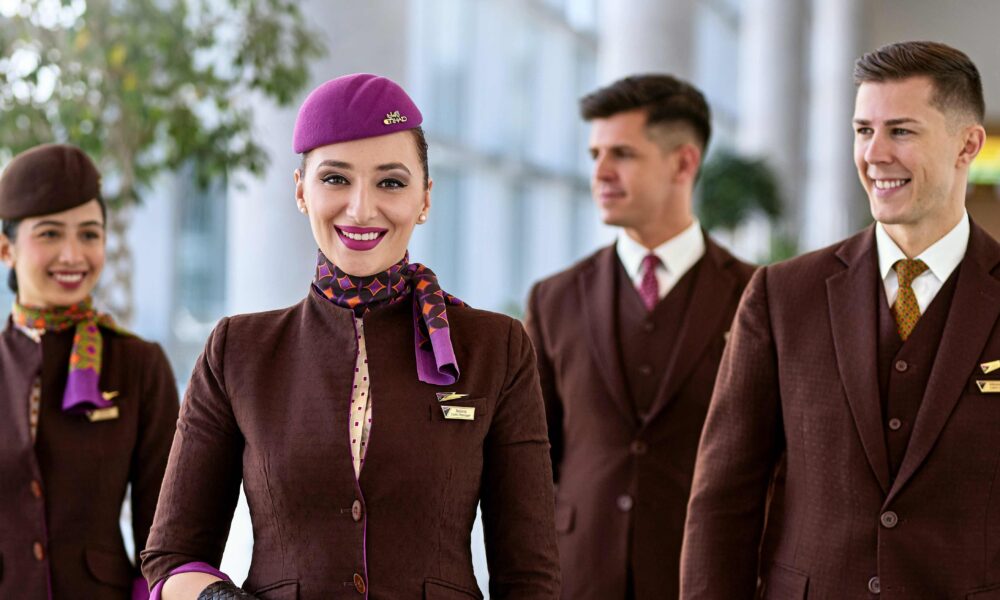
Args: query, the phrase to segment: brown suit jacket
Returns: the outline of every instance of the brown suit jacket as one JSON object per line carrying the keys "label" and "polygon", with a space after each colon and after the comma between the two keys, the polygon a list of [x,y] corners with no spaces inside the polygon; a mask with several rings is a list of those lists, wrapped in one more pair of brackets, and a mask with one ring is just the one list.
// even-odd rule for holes
{"label": "brown suit jacket", "polygon": [[617,600],[625,597],[627,569],[634,573],[636,599],[659,599],[676,597],[681,539],[697,444],[725,341],[742,290],[754,269],[736,259],[706,236],[706,254],[702,257],[689,309],[658,394],[645,421],[640,421],[626,391],[615,335],[615,271],[621,267],[613,244],[569,269],[538,283],[530,292],[526,324],[536,348],[556,477],[556,524],[563,577],[563,598],[574,600]]}
{"label": "brown suit jacket", "polygon": [[984,375],[979,364],[1000,358],[1000,246],[974,223],[945,327],[909,443],[895,479],[890,478],[878,381],[876,297],[883,293],[872,227],[840,244],[758,271],[743,298],[723,361],[700,447],[682,558],[682,598],[730,600],[758,596],[769,599],[998,599],[1000,590],[1000,395],[979,393],[976,380],[999,380],[998,373]]}
{"label": "brown suit jacket", "polygon": [[[553,600],[558,597],[558,568],[552,518],[551,472],[544,418],[531,345],[520,324],[507,317],[466,307],[448,307],[452,339],[462,377],[451,387],[434,386],[417,381],[411,303],[404,302],[371,312],[363,318],[371,381],[373,423],[359,483],[351,459],[348,421],[357,347],[353,314],[311,292],[305,300],[287,309],[222,319],[209,340],[187,390],[156,517],[142,568],[152,584],[180,565],[197,559],[219,566],[242,479],[254,526],[253,557],[245,588],[265,599],[358,599],[357,580],[372,600],[419,598],[449,600],[482,598],[473,571],[469,537],[480,501],[493,600]],[[448,391],[469,394],[451,405],[475,407],[475,420],[445,420],[436,393]]]}
{"label": "brown suit jacket", "polygon": [[[0,597],[33,600],[77,598],[119,600],[130,598],[133,578],[139,575],[125,551],[118,521],[127,485],[131,484],[132,525],[137,556],[143,548],[150,528],[176,422],[179,400],[170,367],[160,347],[152,343],[103,329],[104,347],[100,390],[119,392],[114,401],[120,412],[117,419],[91,423],[84,415],[66,415],[61,409],[73,332],[46,333],[39,345],[10,324],[0,335]],[[36,443],[32,445],[29,426],[29,392],[40,369],[42,376],[42,398]]]}

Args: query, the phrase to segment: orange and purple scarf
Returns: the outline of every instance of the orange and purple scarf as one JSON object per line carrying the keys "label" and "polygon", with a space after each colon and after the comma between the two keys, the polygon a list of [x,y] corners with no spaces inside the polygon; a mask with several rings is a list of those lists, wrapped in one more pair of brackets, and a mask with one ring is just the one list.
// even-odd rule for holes
{"label": "orange and purple scarf", "polygon": [[66,412],[79,413],[94,409],[111,407],[113,403],[103,397],[99,388],[103,343],[100,326],[127,335],[131,334],[116,325],[111,316],[95,311],[89,298],[81,302],[67,307],[47,309],[35,309],[15,303],[12,310],[12,317],[14,324],[22,327],[57,332],[75,328],[66,386],[63,397],[62,410]]}
{"label": "orange and purple scarf", "polygon": [[391,266],[385,271],[373,275],[360,277],[348,274],[338,269],[320,250],[313,287],[324,297],[338,306],[351,309],[359,319],[370,310],[403,301],[412,295],[417,373],[419,381],[436,385],[450,385],[457,381],[460,374],[451,340],[446,305],[465,306],[464,302],[440,289],[436,275],[430,269],[419,263],[408,263],[408,252],[401,261]]}

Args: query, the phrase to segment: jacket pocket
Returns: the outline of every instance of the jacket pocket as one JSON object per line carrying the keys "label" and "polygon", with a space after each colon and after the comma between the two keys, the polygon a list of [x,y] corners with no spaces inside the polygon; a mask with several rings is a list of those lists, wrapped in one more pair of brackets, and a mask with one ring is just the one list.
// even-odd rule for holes
{"label": "jacket pocket", "polygon": [[249,592],[263,600],[298,600],[298,580],[282,580],[262,586]]}
{"label": "jacket pocket", "polygon": [[472,590],[441,580],[429,578],[425,580],[424,589],[424,600],[483,600],[482,594],[477,590]]}
{"label": "jacket pocket", "polygon": [[761,600],[805,600],[808,584],[808,575],[799,571],[773,562],[768,570],[766,575],[763,579],[763,588],[760,596]]}
{"label": "jacket pocket", "polygon": [[85,550],[85,560],[90,573],[99,582],[116,587],[131,588],[132,580],[136,573],[125,555],[118,552],[88,546]]}
{"label": "jacket pocket", "polygon": [[554,523],[555,529],[558,534],[569,534],[573,529],[575,518],[575,507],[570,504],[565,504],[557,503],[555,507],[554,518]]}
{"label": "jacket pocket", "polygon": [[979,588],[968,593],[965,600],[1000,600],[1000,584],[995,584],[984,588]]}

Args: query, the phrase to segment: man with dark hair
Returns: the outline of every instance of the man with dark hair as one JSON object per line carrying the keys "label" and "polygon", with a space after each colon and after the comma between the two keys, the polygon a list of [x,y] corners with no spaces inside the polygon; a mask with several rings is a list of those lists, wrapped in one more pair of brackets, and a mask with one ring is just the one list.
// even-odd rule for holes
{"label": "man with dark hair", "polygon": [[982,89],[977,69],[963,52],[938,43],[906,42],[883,47],[857,60],[854,159],[876,224],[838,244],[756,272],[740,305],[712,399],[699,451],[684,541],[681,594],[686,599],[794,598],[799,599],[1000,599],[1000,245],[969,219],[964,206],[968,169],[984,142]]}
{"label": "man with dark hair", "polygon": [[590,151],[593,158],[592,192],[605,223],[623,228],[616,243],[534,286],[528,301],[527,329],[535,344],[548,421],[557,491],[556,518],[565,600],[668,600],[678,595],[680,544],[697,443],[729,326],[753,268],[735,259],[705,235],[692,213],[692,190],[710,135],[709,110],[701,93],[689,84],[664,74],[628,77],[581,99],[582,117],[591,122]]}

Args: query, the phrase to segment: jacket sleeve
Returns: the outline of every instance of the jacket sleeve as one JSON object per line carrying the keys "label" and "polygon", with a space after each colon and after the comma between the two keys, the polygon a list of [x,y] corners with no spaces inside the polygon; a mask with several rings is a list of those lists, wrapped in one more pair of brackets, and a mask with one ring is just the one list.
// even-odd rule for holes
{"label": "jacket sleeve", "polygon": [[765,516],[767,491],[774,471],[785,447],[781,411],[776,351],[771,328],[766,281],[767,271],[764,267],[754,275],[741,301],[722,361],[699,446],[685,530],[681,561],[681,599],[754,599],[757,586],[758,556]]}
{"label": "jacket sleeve", "polygon": [[145,548],[167,463],[178,415],[178,397],[173,374],[168,361],[161,348],[153,343],[147,362],[142,365],[143,394],[139,408],[139,419],[136,446],[133,452],[130,468],[132,522],[137,565],[140,553]]}
{"label": "jacket sleeve", "polygon": [[487,559],[490,576],[490,597],[496,600],[555,600],[559,598],[559,569],[554,527],[554,501],[544,411],[539,387],[534,353],[529,339],[520,323],[512,320],[508,346],[507,375],[485,443],[481,503]]}
{"label": "jacket sleeve", "polygon": [[223,319],[209,337],[205,350],[196,363],[182,406],[161,492],[146,550],[142,554],[142,571],[150,585],[154,585],[177,567],[192,562],[205,562],[217,568],[220,564],[238,497],[242,473],[242,456],[244,440],[235,418],[225,382],[224,367],[228,319]]}
{"label": "jacket sleeve", "polygon": [[534,347],[537,358],[537,366],[550,446],[550,450],[554,482],[559,483],[559,472],[563,451],[562,403],[558,393],[552,360],[548,353],[541,322],[543,315],[539,306],[540,287],[537,283],[530,291],[525,318],[525,327]]}

